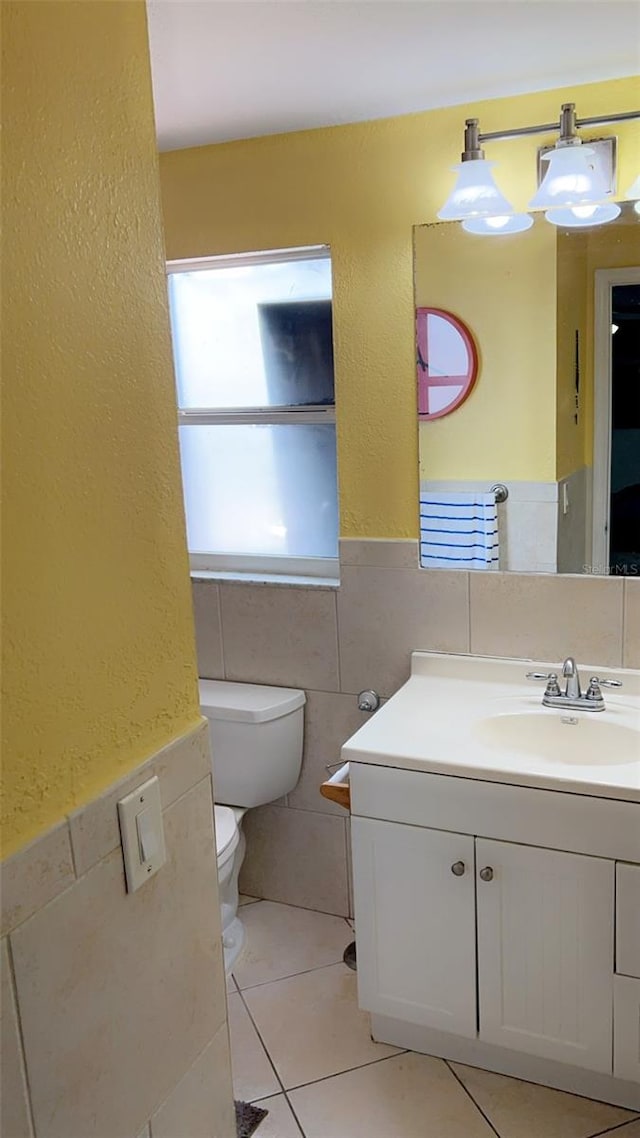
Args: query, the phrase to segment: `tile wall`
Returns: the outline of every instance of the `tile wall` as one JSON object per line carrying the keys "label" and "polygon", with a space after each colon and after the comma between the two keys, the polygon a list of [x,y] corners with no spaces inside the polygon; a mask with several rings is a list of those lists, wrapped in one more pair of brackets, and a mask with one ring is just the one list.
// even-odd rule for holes
{"label": "tile wall", "polygon": [[[235,1136],[218,900],[208,733],[205,723],[168,745],[118,784],[2,864],[2,1133],[9,1138],[175,1138],[231,1138]],[[168,863],[134,895],[126,893],[117,817],[117,800],[155,773],[159,776]]]}
{"label": "tile wall", "polygon": [[[559,482],[530,482],[509,480],[507,501],[498,505],[499,561],[500,569],[522,573],[582,573],[584,565],[591,561],[591,535],[587,525],[591,488],[591,472],[584,467]],[[488,481],[446,481],[420,480],[420,494],[487,492]]]}
{"label": "tile wall", "polygon": [[248,894],[340,915],[351,913],[347,824],[344,812],[320,796],[317,788],[326,776],[326,764],[339,762],[341,745],[366,718],[357,709],[356,694],[369,687],[388,698],[408,677],[412,649],[519,657],[558,662],[571,653],[582,664],[640,667],[640,580],[508,573],[419,570],[417,541],[341,541],[341,584],[336,588],[193,581],[200,676],[305,688],[305,745],[302,776],[297,788],[285,800],[251,811],[246,818],[247,852],[240,887]]}

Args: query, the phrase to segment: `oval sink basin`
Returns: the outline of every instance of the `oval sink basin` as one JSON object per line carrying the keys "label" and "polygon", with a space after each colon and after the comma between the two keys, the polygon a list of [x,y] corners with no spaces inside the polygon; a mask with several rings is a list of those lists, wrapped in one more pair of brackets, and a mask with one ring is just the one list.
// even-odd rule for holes
{"label": "oval sink basin", "polygon": [[486,746],[511,752],[515,756],[522,753],[555,763],[591,765],[615,765],[637,763],[640,759],[640,731],[632,727],[604,718],[606,713],[575,713],[568,709],[564,711],[542,708],[538,710],[500,713],[480,720],[474,725],[473,735]]}

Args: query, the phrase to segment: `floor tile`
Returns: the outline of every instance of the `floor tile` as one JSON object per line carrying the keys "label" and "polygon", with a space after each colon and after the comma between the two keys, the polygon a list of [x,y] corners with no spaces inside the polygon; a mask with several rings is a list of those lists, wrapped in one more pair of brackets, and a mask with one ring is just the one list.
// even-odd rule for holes
{"label": "floor tile", "polygon": [[238,990],[237,985],[232,974],[226,977],[226,990],[228,995],[235,994]]}
{"label": "floor tile", "polygon": [[640,1120],[629,1123],[612,1131],[608,1131],[603,1135],[598,1135],[598,1138],[640,1138]]}
{"label": "floor tile", "polygon": [[503,1138],[589,1138],[635,1117],[632,1112],[545,1087],[459,1064],[450,1065],[475,1100]]}
{"label": "floor tile", "polygon": [[239,906],[241,907],[258,902],[260,898],[255,897],[240,893],[239,896]]}
{"label": "floor tile", "polygon": [[399,1049],[371,1041],[368,1015],[357,1008],[356,993],[356,975],[342,963],[246,990],[243,995],[286,1090],[397,1053]]}
{"label": "floor tile", "polygon": [[256,1138],[301,1138],[301,1132],[284,1094],[280,1094],[257,1102],[254,1104],[269,1110],[268,1115],[259,1125],[255,1132]]}
{"label": "floor tile", "polygon": [[349,930],[343,918],[268,901],[263,901],[245,909],[242,916],[246,931],[246,947],[234,970],[234,975],[240,989],[290,976],[311,969],[339,963],[349,939]]}
{"label": "floor tile", "polygon": [[496,1138],[493,1132],[442,1060],[420,1055],[406,1053],[293,1091],[289,1097],[307,1138],[426,1138]]}
{"label": "floor tile", "polygon": [[239,994],[228,996],[229,1022],[234,1096],[239,1099],[250,1101],[280,1092],[281,1087]]}

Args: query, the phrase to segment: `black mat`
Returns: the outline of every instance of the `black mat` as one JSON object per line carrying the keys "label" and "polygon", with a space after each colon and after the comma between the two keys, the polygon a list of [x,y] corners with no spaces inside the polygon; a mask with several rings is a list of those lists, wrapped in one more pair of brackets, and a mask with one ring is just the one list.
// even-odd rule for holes
{"label": "black mat", "polygon": [[260,1123],[268,1113],[267,1110],[253,1105],[244,1101],[235,1100],[237,1138],[250,1138],[254,1133]]}

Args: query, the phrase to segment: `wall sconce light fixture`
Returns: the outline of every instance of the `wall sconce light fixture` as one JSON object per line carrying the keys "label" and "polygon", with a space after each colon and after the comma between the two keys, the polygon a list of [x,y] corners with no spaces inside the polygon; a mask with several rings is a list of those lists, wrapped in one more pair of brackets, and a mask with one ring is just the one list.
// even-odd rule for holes
{"label": "wall sconce light fixture", "polygon": [[[559,138],[554,148],[543,153],[541,157],[547,168],[536,193],[529,204],[529,209],[544,209],[548,222],[565,227],[579,228],[603,224],[620,215],[620,206],[609,199],[615,180],[615,148],[611,149],[612,173],[611,186],[607,183],[596,155],[595,146],[583,145],[576,128],[639,118],[640,111],[580,120],[576,119],[575,104],[563,104],[559,124],[544,124],[501,132],[480,133],[478,119],[467,119],[465,126],[465,145],[460,164],[453,168],[458,175],[454,189],[437,216],[444,220],[460,220],[465,231],[482,235],[496,235],[524,231],[534,223],[529,213],[517,214],[497,186],[491,171],[495,163],[486,160],[481,142],[559,130]],[[636,208],[640,213],[640,176],[630,189],[638,200]]]}
{"label": "wall sconce light fixture", "polygon": [[461,220],[465,230],[478,234],[517,232],[527,229],[533,224],[533,219],[527,214],[517,214],[497,186],[491,171],[495,163],[486,160],[484,152],[480,145],[479,119],[467,119],[465,126],[465,144],[460,163],[453,168],[458,174],[455,186],[449,198],[437,215],[443,220]]}

